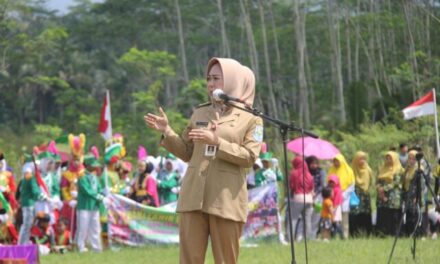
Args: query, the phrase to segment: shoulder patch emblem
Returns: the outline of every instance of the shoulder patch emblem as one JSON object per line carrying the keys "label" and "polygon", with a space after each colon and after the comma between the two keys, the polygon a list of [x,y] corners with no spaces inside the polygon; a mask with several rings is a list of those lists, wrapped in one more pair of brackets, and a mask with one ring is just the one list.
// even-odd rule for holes
{"label": "shoulder patch emblem", "polygon": [[263,140],[264,130],[262,125],[257,124],[254,131],[253,136],[253,137],[256,141],[261,143]]}

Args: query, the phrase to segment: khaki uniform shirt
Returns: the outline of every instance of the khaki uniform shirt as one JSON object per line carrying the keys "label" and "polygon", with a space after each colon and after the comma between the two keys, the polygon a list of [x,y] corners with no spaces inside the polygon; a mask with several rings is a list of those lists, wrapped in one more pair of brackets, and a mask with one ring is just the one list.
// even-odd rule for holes
{"label": "khaki uniform shirt", "polygon": [[[232,108],[217,119],[216,112],[210,104],[203,104],[194,111],[189,124],[180,136],[174,133],[163,138],[162,145],[172,153],[184,161],[189,162],[187,171],[183,180],[177,207],[177,212],[186,212],[199,210],[228,219],[241,222],[246,222],[248,201],[248,195],[246,187],[246,170],[253,165],[260,152],[263,135],[263,122],[260,118],[237,108]],[[206,145],[201,143],[195,143],[188,139],[188,133],[192,128],[214,129],[219,138],[220,143],[214,155],[210,156],[205,155]]]}

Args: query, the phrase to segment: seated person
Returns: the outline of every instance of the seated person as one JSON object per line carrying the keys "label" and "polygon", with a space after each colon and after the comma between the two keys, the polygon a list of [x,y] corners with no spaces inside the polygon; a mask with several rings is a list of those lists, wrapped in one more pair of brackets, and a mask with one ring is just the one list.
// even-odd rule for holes
{"label": "seated person", "polygon": [[55,244],[55,237],[54,232],[50,224],[50,215],[41,212],[37,214],[35,223],[31,229],[31,238],[32,243],[38,245],[40,254],[45,255],[49,254],[51,250]]}
{"label": "seated person", "polygon": [[70,237],[70,232],[67,228],[68,222],[66,219],[63,218],[58,221],[56,229],[55,246],[54,248],[56,252],[63,253],[68,250],[72,250],[72,246],[70,243],[71,235]]}

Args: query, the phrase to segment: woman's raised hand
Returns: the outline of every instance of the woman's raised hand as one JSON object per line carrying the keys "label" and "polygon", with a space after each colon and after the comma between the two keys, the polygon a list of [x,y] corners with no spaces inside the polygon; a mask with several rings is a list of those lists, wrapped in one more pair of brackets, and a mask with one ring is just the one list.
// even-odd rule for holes
{"label": "woman's raised hand", "polygon": [[159,109],[160,115],[154,115],[156,114],[148,113],[145,117],[144,115],[144,119],[146,123],[149,127],[154,129],[160,132],[165,134],[171,129],[169,125],[168,119],[166,114],[160,106]]}

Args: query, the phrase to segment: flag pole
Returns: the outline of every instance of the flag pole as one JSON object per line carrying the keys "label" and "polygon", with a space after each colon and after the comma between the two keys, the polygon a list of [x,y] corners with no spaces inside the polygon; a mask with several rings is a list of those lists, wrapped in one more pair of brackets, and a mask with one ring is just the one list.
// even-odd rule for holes
{"label": "flag pole", "polygon": [[437,159],[439,159],[440,157],[440,149],[439,138],[438,123],[437,106],[436,99],[436,95],[435,88],[432,89],[433,94],[435,109],[435,131],[436,143]]}
{"label": "flag pole", "polygon": [[[110,119],[109,117],[109,126],[110,133],[108,133],[109,138],[107,138],[107,140],[111,140],[113,135],[112,126],[111,112],[110,95],[108,88],[106,91],[106,99],[108,106]],[[109,183],[109,179],[108,168],[106,164],[105,163],[105,152],[106,148],[105,146],[104,153],[104,167],[105,179],[104,177],[105,182],[106,196],[110,194]],[[111,229],[109,225],[108,211],[107,213],[107,233],[108,245],[110,249],[112,248],[112,244]]]}

